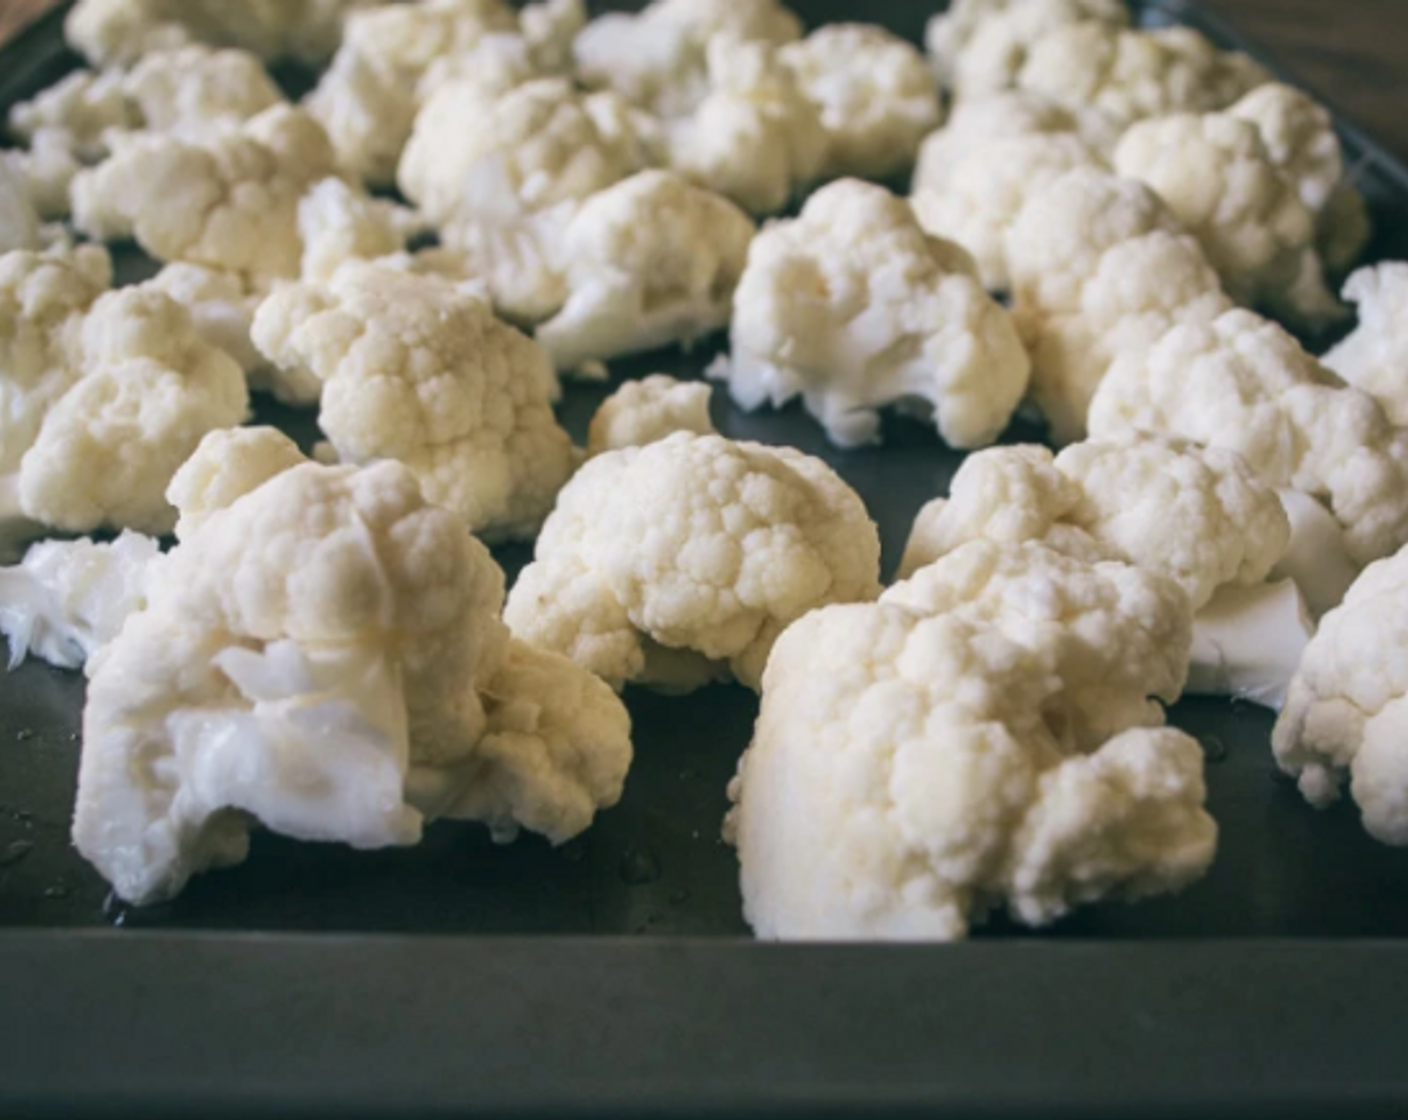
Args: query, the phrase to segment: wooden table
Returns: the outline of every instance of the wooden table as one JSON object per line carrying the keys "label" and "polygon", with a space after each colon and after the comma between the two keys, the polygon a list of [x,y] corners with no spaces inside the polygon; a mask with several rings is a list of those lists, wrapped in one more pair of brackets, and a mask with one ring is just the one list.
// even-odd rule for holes
{"label": "wooden table", "polygon": [[[1335,102],[1348,116],[1363,125],[1400,156],[1408,161],[1408,0],[1203,0],[1204,5],[1267,46],[1282,63],[1315,91]],[[0,42],[48,7],[55,0],[0,0]]]}

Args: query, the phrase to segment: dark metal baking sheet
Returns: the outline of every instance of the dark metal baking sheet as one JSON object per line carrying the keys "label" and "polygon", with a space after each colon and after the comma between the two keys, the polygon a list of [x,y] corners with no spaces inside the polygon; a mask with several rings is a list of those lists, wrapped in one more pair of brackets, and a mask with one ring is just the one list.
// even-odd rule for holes
{"label": "dark metal baking sheet", "polygon": [[[750,943],[740,914],[735,857],[718,839],[726,782],[749,735],[757,701],[739,687],[715,687],[681,700],[628,691],[638,753],[624,800],[582,838],[556,851],[531,837],[498,849],[473,825],[438,824],[416,850],[363,853],[257,835],[247,864],[198,878],[175,903],[137,911],[109,904],[106,887],[69,846],[67,833],[77,762],[82,679],[33,664],[0,680],[0,928],[0,1032],[0,1115],[124,1112],[136,1104],[181,1117],[271,1111],[343,1117],[542,1112],[615,1115],[751,1110],[809,1115],[937,1110],[953,1115],[1196,1115],[1235,1110],[1241,1115],[1408,1114],[1408,1029],[1398,1026],[1408,951],[1408,855],[1371,842],[1349,804],[1316,814],[1276,772],[1269,753],[1270,714],[1246,705],[1190,699],[1170,714],[1209,750],[1210,808],[1222,827],[1219,857],[1208,877],[1177,898],[1090,908],[1036,938],[999,920],[966,946],[784,948]],[[919,424],[889,419],[884,448],[837,453],[799,410],[745,416],[716,394],[714,417],[727,435],[795,445],[829,460],[861,494],[881,525],[887,571],[895,565],[913,512],[945,488],[960,459]],[[1348,125],[1342,135],[1380,230],[1372,257],[1408,257],[1408,172]],[[0,54],[0,107],[31,93],[73,66],[52,17]],[[802,0],[794,5],[812,20],[875,19],[914,39],[935,4]],[[657,370],[697,376],[719,343],[686,355],[670,353],[613,365],[615,381]],[[1231,46],[1226,30],[1189,5],[1166,0],[1140,6],[1146,22],[1190,22]],[[572,386],[562,416],[578,438],[607,387]],[[272,409],[265,418],[312,437],[310,418]],[[529,556],[523,547],[498,552],[511,575]]]}

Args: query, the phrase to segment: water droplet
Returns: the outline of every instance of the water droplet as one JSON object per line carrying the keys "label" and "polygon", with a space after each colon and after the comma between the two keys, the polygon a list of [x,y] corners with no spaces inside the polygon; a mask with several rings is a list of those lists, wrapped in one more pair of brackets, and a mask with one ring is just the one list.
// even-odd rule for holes
{"label": "water droplet", "polygon": [[69,734],[68,738],[69,742],[74,743],[79,742],[81,737],[80,732],[74,731]]}
{"label": "water droplet", "polygon": [[0,850],[0,867],[9,867],[19,862],[28,855],[34,846],[31,841],[23,840],[11,841],[7,846]]}
{"label": "water droplet", "polygon": [[34,730],[25,728],[17,732],[15,737],[17,742],[24,742],[34,737]]}
{"label": "water droplet", "polygon": [[629,885],[635,886],[646,885],[657,881],[660,877],[662,870],[658,859],[653,853],[632,847],[628,847],[623,854],[619,866],[619,874],[622,880]]}
{"label": "water droplet", "polygon": [[1228,755],[1227,747],[1221,738],[1215,735],[1206,735],[1201,740],[1207,762],[1214,763],[1223,761]]}
{"label": "water droplet", "polygon": [[61,884],[56,884],[45,889],[43,893],[44,898],[49,899],[58,900],[67,898],[70,894],[70,888]]}
{"label": "water droplet", "polygon": [[670,894],[668,900],[671,905],[678,906],[686,902],[690,896],[689,891],[685,889],[680,889]]}

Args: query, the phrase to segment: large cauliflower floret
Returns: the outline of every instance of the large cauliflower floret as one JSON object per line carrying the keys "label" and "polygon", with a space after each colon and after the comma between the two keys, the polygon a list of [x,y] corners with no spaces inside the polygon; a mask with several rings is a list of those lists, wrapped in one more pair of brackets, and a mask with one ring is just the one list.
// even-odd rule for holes
{"label": "large cauliflower floret", "polygon": [[1156,192],[1188,232],[1196,237],[1230,294],[1243,303],[1264,305],[1314,326],[1330,321],[1342,314],[1325,284],[1315,246],[1315,219],[1298,194],[1297,185],[1270,156],[1256,126],[1226,113],[1178,114],[1141,122],[1128,129],[1116,150],[1114,163],[1117,173],[1144,182]]}
{"label": "large cauliflower floret", "polygon": [[243,423],[249,406],[244,376],[235,360],[200,337],[186,309],[157,289],[131,288],[108,293],[96,301],[84,319],[75,346],[78,381],[48,410],[34,442],[21,460],[19,484],[21,505],[27,517],[69,532],[89,532],[102,528],[129,528],[155,535],[171,531],[177,515],[164,496],[173,475],[209,431]]}
{"label": "large cauliflower floret", "polygon": [[921,140],[941,123],[942,107],[930,72],[919,50],[876,25],[842,23],[823,26],[801,41],[782,47],[778,58],[791,70],[804,93],[819,107],[828,145],[819,175],[828,179],[851,175],[878,180],[908,171],[914,162]]}
{"label": "large cauliflower floret", "polygon": [[1161,725],[1163,710],[1150,697],[1175,698],[1183,683],[1189,640],[1188,600],[1161,576],[1119,564],[1088,565],[1034,544],[1001,546],[979,541],[960,549],[873,605],[834,606],[813,612],[787,630],[775,647],[764,678],[762,712],[731,794],[736,803],[727,828],[740,856],[745,916],[764,939],[953,940],[1001,904],[1023,923],[1044,926],[1078,906],[1111,895],[1134,899],[1182,888],[1205,872],[1216,850],[1216,824],[1205,811],[1202,753],[1194,739]]}
{"label": "large cauliflower floret", "polygon": [[43,252],[18,251],[0,255],[0,477],[18,471],[22,459],[37,437],[46,414],[82,375],[79,360],[84,315],[112,283],[112,259],[102,247],[84,246],[74,250]]}
{"label": "large cauliflower floret", "polygon": [[73,185],[75,225],[90,236],[108,241],[131,237],[150,255],[162,261],[184,261],[240,274],[253,287],[279,277],[298,276],[302,249],[297,226],[298,201],[308,186],[332,173],[332,154],[324,131],[304,111],[277,105],[234,130],[222,131],[196,141],[169,134],[141,134],[122,144],[108,161],[77,176]]}
{"label": "large cauliflower floret", "polygon": [[1177,325],[1149,350],[1116,358],[1090,404],[1089,427],[1093,439],[1108,439],[1133,431],[1156,433],[1237,451],[1264,483],[1300,491],[1325,502],[1343,529],[1348,553],[1362,565],[1397,551],[1408,539],[1408,432],[1395,430],[1370,396],[1341,384],[1279,326],[1247,311],[1232,310],[1207,323]]}
{"label": "large cauliflower floret", "polygon": [[857,495],[823,462],[794,451],[681,432],[648,446],[604,453],[590,460],[564,489],[536,544],[535,562],[522,572],[509,597],[504,618],[518,638],[568,656],[618,689],[630,681],[682,692],[730,674],[755,691],[775,639],[794,619],[823,604],[874,599],[878,595],[879,543],[876,531]]}
{"label": "large cauliflower floret", "polygon": [[[973,51],[977,39],[989,37],[988,26],[1015,18],[1020,28],[1028,21],[1040,22],[1046,32],[1069,22],[1100,21],[1122,26],[1129,23],[1129,10],[1121,0],[955,0],[944,11],[930,18],[925,29],[925,46],[932,68],[944,86],[952,88],[965,55]],[[995,49],[1002,37],[991,33],[991,43],[982,54],[995,65],[1016,66],[1009,76],[1010,84],[1025,57],[1024,52],[1003,56]],[[1020,45],[1029,49],[1029,41]]]}
{"label": "large cauliflower floret", "polygon": [[85,163],[102,158],[108,151],[106,135],[109,131],[126,132],[141,125],[138,108],[129,98],[127,73],[120,71],[97,72],[79,69],[42,91],[31,100],[17,103],[9,111],[9,130],[17,138],[32,145],[42,131],[62,136],[73,155]]}
{"label": "large cauliflower floret", "polygon": [[1339,607],[1326,615],[1305,653],[1286,706],[1273,732],[1273,747],[1280,769],[1298,778],[1300,790],[1312,804],[1322,808],[1336,800],[1346,776],[1368,833],[1386,844],[1408,846],[1408,760],[1404,732],[1408,714],[1408,654],[1403,637],[1408,627],[1408,553],[1402,552],[1366,567]]}
{"label": "large cauliflower floret", "polygon": [[663,374],[655,374],[638,381],[628,381],[602,403],[590,422],[587,451],[590,457],[606,452],[651,444],[681,431],[704,435],[716,432],[709,413],[710,387],[703,382],[682,382]]}
{"label": "large cauliflower floret", "polygon": [[1009,314],[985,293],[970,257],[960,247],[925,234],[906,202],[878,186],[843,179],[812,194],[797,220],[773,222],[755,238],[735,300],[731,359],[725,372],[734,401],[750,411],[770,402],[776,408],[799,395],[838,446],[854,446],[876,440],[879,430],[878,410],[886,405],[917,403],[931,412],[938,432],[952,447],[971,448],[993,442],[1005,427],[1027,387],[1029,363]]}
{"label": "large cauliflower floret", "polygon": [[188,135],[223,124],[239,124],[284,101],[283,95],[256,56],[241,50],[215,50],[197,44],[179,49],[148,54],[126,75],[125,90],[140,114],[143,127],[156,132],[184,131]]}
{"label": "large cauliflower floret", "polygon": [[572,443],[551,412],[559,387],[545,352],[516,330],[495,318],[484,302],[437,278],[404,273],[378,265],[352,263],[339,270],[326,284],[303,283],[280,286],[259,309],[254,326],[254,342],[285,377],[315,378],[322,383],[320,425],[344,461],[358,463],[386,457],[404,461],[419,479],[428,499],[459,514],[472,531],[489,540],[531,538],[574,466]]}
{"label": "large cauliflower floret", "polygon": [[591,360],[603,360],[681,342],[687,344],[727,325],[735,292],[756,227],[746,214],[725,198],[691,184],[672,172],[644,171],[589,198],[571,218],[562,235],[559,260],[566,291],[565,304],[535,332],[559,370],[572,370]]}
{"label": "large cauliflower floret", "polygon": [[1099,166],[1099,157],[1075,133],[1057,132],[994,140],[977,148],[955,166],[941,187],[917,189],[909,201],[925,231],[958,243],[974,257],[984,284],[992,290],[1009,288],[1006,243],[1007,232],[1028,198],[1074,167]]}
{"label": "large cauliflower floret", "polygon": [[345,842],[361,849],[415,843],[425,819],[444,816],[481,820],[505,838],[521,824],[559,843],[586,828],[597,809],[616,802],[631,757],[628,715],[608,689],[564,660],[511,641],[498,616],[503,574],[455,515],[425,503],[410,471],[389,462],[365,469],[306,464],[284,471],[209,518],[162,562],[163,579],[149,582],[147,603],[91,664],[73,840],[123,898],[141,904],[172,896],[197,872],[242,861],[255,822],[300,839]]}
{"label": "large cauliflower floret", "polygon": [[1323,357],[1323,364],[1350,384],[1374,397],[1396,427],[1408,427],[1408,263],[1392,262],[1356,271],[1348,280],[1342,293],[1346,300],[1357,305],[1359,320],[1357,328]]}
{"label": "large cauliflower floret", "polygon": [[423,106],[401,160],[398,181],[404,194],[438,224],[458,217],[501,223],[562,202],[586,198],[640,169],[629,147],[602,133],[587,105],[588,96],[614,96],[610,94],[582,95],[563,78],[530,81],[499,96],[486,96],[474,82],[451,82],[441,87]]}
{"label": "large cauliflower floret", "polygon": [[718,37],[709,42],[708,59],[710,92],[695,112],[670,129],[669,165],[692,181],[726,196],[754,215],[770,214],[783,209],[799,190],[819,176],[829,143],[818,108],[802,93],[790,70],[781,64],[773,45]]}
{"label": "large cauliflower floret", "polygon": [[1194,239],[1176,232],[1177,225],[1147,187],[1091,168],[1077,168],[1032,193],[1007,233],[1006,249],[1017,323],[1032,358],[1032,399],[1048,420],[1058,444],[1083,438],[1090,399],[1115,356],[1148,348],[1174,323],[1209,320],[1233,306]]}
{"label": "large cauliflower floret", "polygon": [[777,0],[655,0],[637,14],[610,12],[591,21],[574,40],[573,53],[577,78],[590,88],[612,88],[634,103],[665,117],[683,117],[693,112],[708,94],[707,51],[712,39],[780,44],[797,40],[803,32],[800,19]]}
{"label": "large cauliflower floret", "polygon": [[67,40],[96,66],[123,66],[135,63],[151,52],[181,46],[193,41],[249,50],[267,61],[287,57],[314,64],[324,61],[336,48],[342,34],[342,23],[348,12],[367,5],[373,0],[81,0],[70,14],[64,27]]}

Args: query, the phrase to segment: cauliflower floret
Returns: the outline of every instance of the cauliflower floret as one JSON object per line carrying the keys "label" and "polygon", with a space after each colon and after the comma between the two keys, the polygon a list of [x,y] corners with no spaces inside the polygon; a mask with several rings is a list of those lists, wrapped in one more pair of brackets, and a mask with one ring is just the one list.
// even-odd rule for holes
{"label": "cauliflower floret", "polygon": [[786,45],[777,54],[782,63],[791,70],[805,95],[819,107],[827,144],[819,175],[826,180],[851,175],[878,180],[906,172],[913,165],[921,140],[941,123],[942,109],[934,81],[920,51],[878,26],[863,24],[829,24],[817,30],[802,41]]}
{"label": "cauliflower floret", "polygon": [[[1027,21],[1040,22],[1043,33],[1069,22],[1095,20],[1121,26],[1129,24],[1129,10],[1120,0],[962,0],[955,0],[945,10],[930,18],[926,26],[924,40],[932,69],[945,87],[953,86],[964,56],[976,49],[975,39],[987,36],[988,25],[1016,16],[1020,27]],[[1014,44],[1014,53],[1002,58],[996,49],[1001,38],[994,34],[982,56],[993,64],[1013,67],[1005,85],[1011,85],[1031,43]],[[994,92],[1006,86],[994,86]]]}
{"label": "cauliflower floret", "polygon": [[[69,192],[71,183],[82,167],[71,152],[68,137],[56,129],[42,129],[34,134],[29,150],[16,149],[0,152],[0,159],[22,182],[36,218],[43,221],[57,221],[68,217],[70,210]],[[26,231],[17,238],[12,234],[11,239],[44,240],[44,232],[41,228],[36,234],[29,234],[30,220],[26,211],[18,226]]]}
{"label": "cauliflower floret", "polygon": [[198,142],[164,134],[142,134],[121,145],[107,162],[81,173],[73,182],[74,222],[86,234],[106,241],[133,237],[149,255],[163,261],[184,261],[237,273],[252,287],[298,274],[302,249],[297,227],[298,201],[308,186],[330,174],[333,160],[324,131],[303,111],[278,105],[233,130],[218,132]]}
{"label": "cauliflower floret", "polygon": [[304,281],[326,282],[342,265],[355,260],[374,260],[402,253],[408,236],[416,231],[423,220],[412,211],[383,200],[372,198],[338,178],[328,178],[315,185],[299,201],[297,219],[302,246],[301,277]]}
{"label": "cauliflower floret", "polygon": [[112,283],[112,262],[106,250],[93,246],[81,246],[71,251],[13,252],[0,256],[0,477],[12,476],[37,437],[46,414],[82,375],[78,359],[84,314]]}
{"label": "cauliflower floret", "polygon": [[344,265],[328,282],[279,286],[257,311],[253,334],[257,347],[286,377],[315,378],[322,383],[320,425],[345,463],[393,457],[408,464],[429,500],[460,514],[472,531],[490,541],[531,538],[575,466],[569,435],[557,423],[551,407],[560,390],[546,354],[519,332],[498,320],[482,301],[437,278],[408,274],[373,264]]}
{"label": "cauliflower floret", "polygon": [[710,386],[700,382],[681,382],[667,375],[655,374],[638,381],[629,381],[604,401],[593,417],[589,428],[587,452],[591,457],[609,451],[642,446],[657,442],[676,432],[683,431],[701,435],[713,434],[715,429],[709,414]]}
{"label": "cauliflower floret", "polygon": [[1079,132],[1077,116],[1049,100],[1022,91],[1013,90],[979,100],[964,102],[955,106],[944,127],[929,134],[920,147],[911,184],[912,193],[917,194],[924,190],[942,191],[948,188],[958,168],[974,153],[993,142],[1031,136]]}
{"label": "cauliflower floret", "polygon": [[790,70],[780,64],[777,51],[771,44],[740,42],[720,36],[709,43],[708,56],[710,92],[696,111],[671,129],[669,165],[690,180],[726,196],[754,215],[771,214],[785,207],[797,192],[820,174],[828,143],[817,107],[802,94]]}
{"label": "cauliflower floret", "polygon": [[149,582],[147,603],[92,662],[73,836],[79,849],[128,901],[141,904],[175,895],[194,873],[242,861],[254,822],[297,838],[343,842],[362,848],[415,843],[425,819],[440,815],[480,820],[505,839],[521,824],[559,843],[587,828],[596,810],[617,801],[631,756],[628,715],[607,688],[562,659],[511,641],[498,615],[504,575],[456,516],[425,503],[409,470],[386,462],[364,469],[306,464],[284,471],[209,518],[163,561],[162,579]]}
{"label": "cauliflower floret", "polygon": [[174,475],[166,493],[167,499],[180,513],[174,532],[179,541],[188,540],[215,513],[232,505],[241,497],[255,490],[273,477],[308,461],[291,439],[276,428],[261,426],[215,430],[205,435],[194,452]]}
{"label": "cauliflower floret", "polygon": [[960,247],[925,234],[905,201],[876,186],[845,179],[813,193],[796,220],[772,222],[755,238],[735,299],[731,359],[722,373],[737,404],[752,411],[769,401],[775,408],[800,395],[837,446],[857,446],[879,438],[879,407],[915,403],[932,412],[937,431],[952,447],[971,448],[993,442],[1005,427],[1027,387],[1029,363],[1008,313],[984,292],[971,259]]}
{"label": "cauliflower floret", "polygon": [[155,539],[126,531],[111,543],[96,543],[86,538],[69,542],[45,541],[30,548],[20,566],[0,569],[0,629],[11,643],[9,667],[12,671],[30,655],[62,669],[80,669],[95,652],[114,638],[127,618],[145,603],[147,572],[160,551]]}
{"label": "cauliflower floret", "polygon": [[105,527],[128,528],[155,535],[171,531],[176,514],[163,495],[174,474],[209,430],[242,424],[249,407],[244,375],[235,360],[200,337],[187,310],[160,291],[138,287],[110,292],[97,300],[83,320],[76,346],[77,382],[47,411],[36,439],[20,462],[20,501],[26,516],[66,531],[82,533]]}
{"label": "cauliflower floret", "polygon": [[1395,430],[1370,396],[1342,385],[1278,325],[1249,312],[1234,309],[1207,323],[1177,325],[1149,350],[1117,357],[1094,396],[1088,417],[1091,438],[1110,439],[1131,431],[1151,432],[1238,451],[1262,481],[1274,487],[1295,489],[1325,502],[1343,529],[1348,552],[1360,565],[1393,553],[1408,540],[1408,431]]}
{"label": "cauliflower floret", "polygon": [[1396,846],[1408,845],[1408,761],[1405,757],[1405,695],[1408,691],[1408,657],[1403,636],[1408,630],[1408,552],[1401,551],[1368,567],[1349,590],[1341,606],[1327,614],[1305,653],[1284,710],[1274,729],[1272,743],[1280,769],[1298,778],[1300,790],[1309,802],[1320,808],[1336,800],[1346,775],[1367,831],[1378,840]]}
{"label": "cauliflower floret", "polygon": [[29,185],[21,170],[7,160],[0,160],[0,255],[19,250],[38,250],[44,245],[44,237],[40,216],[31,195]]}
{"label": "cauliflower floret", "polygon": [[1194,239],[1176,232],[1176,224],[1147,187],[1089,168],[1076,168],[1031,194],[1007,233],[1006,250],[1015,304],[1014,316],[1032,358],[1032,399],[1049,421],[1054,441],[1065,444],[1083,438],[1090,399],[1116,354],[1146,350],[1174,323],[1210,320],[1233,306]]}
{"label": "cauliflower floret", "polygon": [[505,609],[505,620],[518,638],[565,654],[618,689],[630,681],[681,692],[730,675],[756,691],[773,642],[792,620],[823,604],[873,599],[878,595],[879,545],[877,533],[857,495],[824,463],[795,451],[682,432],[644,447],[607,452],[590,460],[564,489],[536,544],[535,561],[518,578]]}
{"label": "cauliflower floret", "polygon": [[707,53],[709,42],[715,38],[780,45],[801,38],[802,22],[777,0],[655,0],[637,14],[610,12],[591,21],[574,40],[573,53],[577,78],[589,88],[612,88],[634,103],[665,117],[681,117],[693,112],[708,94]]}
{"label": "cauliflower floret", "polygon": [[1270,78],[1261,68],[1242,55],[1222,53],[1199,33],[1183,26],[1146,31],[1129,30],[1112,23],[1089,21],[1057,28],[1035,44],[1018,76],[1018,87],[1047,97],[1073,111],[1085,108],[1096,109],[1123,126],[1142,119],[1180,111],[1204,112],[1222,109]]}
{"label": "cauliflower floret", "polygon": [[1298,195],[1295,182],[1272,160],[1255,125],[1227,114],[1177,114],[1141,122],[1128,129],[1116,150],[1114,164],[1118,174],[1144,182],[1156,192],[1188,232],[1196,237],[1230,294],[1245,304],[1261,304],[1311,325],[1322,325],[1343,314],[1325,285],[1315,247],[1315,220]]}
{"label": "cauliflower floret", "polygon": [[733,787],[728,834],[738,848],[745,915],[760,938],[953,940],[1002,902],[1021,923],[1044,926],[1078,906],[1112,894],[1132,899],[1180,889],[1205,872],[1215,852],[1217,826],[1205,811],[1202,754],[1194,739],[1162,725],[1162,708],[1149,697],[1174,698],[1183,684],[1189,641],[1188,600],[1173,584],[1157,575],[1120,564],[1088,565],[1035,544],[1001,546],[978,541],[960,549],[873,605],[832,606],[811,613],[784,632],[767,664],[760,720]]}
{"label": "cauliflower floret", "polygon": [[1047,36],[1065,26],[1094,20],[1112,27],[1126,26],[1129,20],[1128,8],[1117,0],[1013,0],[979,22],[957,55],[952,71],[953,95],[959,99],[978,99],[1012,88],[1031,51]]}
{"label": "cauliflower floret", "polygon": [[1350,384],[1374,397],[1396,427],[1408,427],[1408,263],[1392,262],[1356,271],[1348,280],[1343,291],[1344,299],[1357,305],[1359,320],[1357,328],[1323,357],[1323,364]]}
{"label": "cauliflower floret", "polygon": [[110,131],[124,132],[138,128],[141,122],[137,106],[129,99],[126,72],[77,70],[29,100],[11,106],[8,121],[10,133],[31,145],[42,131],[63,135],[74,157],[83,162],[96,161],[107,154],[108,146],[105,135]]}
{"label": "cauliflower floret", "polygon": [[691,184],[671,171],[644,171],[591,197],[576,211],[563,232],[560,253],[567,298],[559,311],[536,330],[536,338],[549,351],[558,370],[572,370],[591,360],[604,360],[680,342],[687,344],[728,324],[735,289],[742,273],[756,228],[748,216],[725,198]]}
{"label": "cauliflower floret", "polygon": [[256,56],[241,50],[214,50],[204,46],[194,45],[174,50],[147,54],[126,76],[125,92],[136,106],[146,129],[159,132],[186,131],[188,135],[223,124],[239,124],[284,101],[283,96]]}
{"label": "cauliflower floret", "polygon": [[249,292],[237,275],[197,265],[177,262],[164,267],[146,286],[162,292],[187,309],[199,334],[210,344],[228,353],[255,382],[265,372],[266,364],[253,345],[250,336],[252,322],[260,297]]}
{"label": "cauliflower floret", "polygon": [[1292,580],[1301,591],[1311,618],[1316,620],[1341,603],[1349,587],[1360,574],[1360,567],[1348,553],[1343,530],[1328,509],[1317,499],[1293,489],[1281,489],[1278,494],[1290,524],[1291,534],[1288,548],[1273,570],[1271,578],[1278,581]]}
{"label": "cauliflower floret", "polygon": [[1028,198],[1074,167],[1099,166],[1099,157],[1074,133],[1041,133],[1008,139],[997,139],[976,148],[954,167],[941,186],[917,189],[910,200],[918,220],[928,233],[957,242],[973,256],[985,286],[999,291],[1009,286],[1006,247],[1006,234]]}

